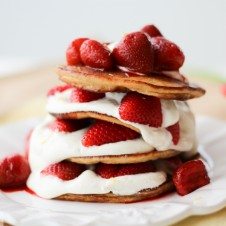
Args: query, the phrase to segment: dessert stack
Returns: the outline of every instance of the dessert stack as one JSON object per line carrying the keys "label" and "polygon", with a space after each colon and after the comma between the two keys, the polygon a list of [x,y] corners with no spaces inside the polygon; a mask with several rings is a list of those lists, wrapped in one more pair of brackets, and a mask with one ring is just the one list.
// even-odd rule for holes
{"label": "dessert stack", "polygon": [[179,71],[184,62],[184,54],[177,45],[166,39],[154,25],[147,25],[139,31],[130,33],[124,36],[120,42],[114,43],[103,43],[87,38],[78,38],[71,43],[66,52],[67,65],[60,66],[57,70],[58,77],[65,84],[50,89],[47,96],[47,110],[49,114],[44,121],[34,129],[31,135],[29,146],[29,161],[32,172],[27,182],[27,186],[39,196],[44,198],[77,201],[100,202],[113,202],[128,203],[152,198],[175,189],[181,195],[185,195],[209,183],[209,178],[204,164],[197,151],[194,117],[186,101],[190,99],[202,96],[205,92],[202,88],[190,84],[186,78]]}

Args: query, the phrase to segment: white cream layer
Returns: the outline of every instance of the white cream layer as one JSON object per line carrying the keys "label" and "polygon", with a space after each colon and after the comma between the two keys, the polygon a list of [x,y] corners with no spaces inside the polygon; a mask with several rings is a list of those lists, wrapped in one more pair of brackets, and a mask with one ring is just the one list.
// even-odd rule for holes
{"label": "white cream layer", "polygon": [[[156,148],[158,150],[164,150],[168,149],[172,142],[172,135],[164,128],[174,124],[179,121],[181,113],[182,113],[180,107],[183,104],[176,104],[180,101],[165,100],[161,100],[162,111],[163,119],[162,127],[158,128],[150,127],[151,126],[131,122],[121,119],[118,110],[121,100],[125,94],[123,93],[106,93],[106,97],[101,99],[85,103],[74,103],[70,102],[69,98],[71,93],[71,88],[61,93],[58,93],[48,98],[47,107],[47,111],[51,113],[65,113],[83,111],[90,111],[108,115],[116,118],[123,122],[133,126],[139,130],[145,142]],[[190,117],[190,121],[193,120],[193,116],[186,104],[187,103],[182,102],[187,108],[185,111],[186,118]],[[193,144],[193,141],[189,140],[187,141]],[[190,128],[195,123],[193,122]],[[186,148],[187,151],[191,148]]]}
{"label": "white cream layer", "polygon": [[108,179],[103,178],[99,176],[90,170],[86,170],[76,178],[72,180],[68,181],[64,181],[54,176],[48,175],[48,176],[40,174],[38,171],[31,174],[27,182],[27,186],[31,189],[38,195],[41,197],[49,199],[68,193],[77,194],[105,194],[111,192],[118,195],[131,195],[136,193],[144,189],[150,189],[158,187],[166,181],[166,174],[163,172],[154,172],[132,175],[121,176]]}

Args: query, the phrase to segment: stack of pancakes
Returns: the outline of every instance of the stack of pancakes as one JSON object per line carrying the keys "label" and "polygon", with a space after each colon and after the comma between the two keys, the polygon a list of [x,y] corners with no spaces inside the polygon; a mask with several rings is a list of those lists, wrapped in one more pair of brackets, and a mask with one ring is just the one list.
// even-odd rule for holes
{"label": "stack of pancakes", "polygon": [[[34,130],[31,138],[29,158],[32,174],[28,181],[28,186],[41,197],[75,201],[102,202],[132,202],[152,198],[164,193],[172,190],[174,186],[169,172],[164,172],[168,175],[163,183],[155,187],[142,189],[134,194],[125,195],[115,192],[101,193],[97,194],[90,192],[81,193],[71,192],[67,193],[60,192],[53,195],[47,195],[41,192],[40,187],[46,186],[51,188],[51,183],[46,182],[41,184],[38,183],[35,174],[40,173],[40,170],[52,163],[63,161],[68,161],[80,164],[84,164],[94,171],[96,165],[101,163],[110,164],[132,164],[149,161],[156,162],[158,166],[161,165],[161,171],[164,171],[164,160],[170,159],[174,156],[179,156],[183,159],[190,158],[196,154],[196,146],[194,128],[194,119],[185,100],[202,96],[205,92],[202,88],[192,85],[185,80],[180,80],[164,75],[157,75],[153,73],[151,76],[131,74],[125,72],[107,71],[109,72],[94,69],[84,66],[60,66],[57,71],[60,79],[71,86],[62,92],[57,92],[48,97],[47,110],[52,117],[47,119],[47,124],[56,117],[65,120],[72,120],[93,119],[90,121],[101,120],[120,125],[140,133],[143,142],[147,142],[143,135],[139,125],[119,118],[121,116],[115,117],[116,113],[108,113],[114,110],[105,109],[111,105],[100,102],[98,105],[98,100],[92,101],[85,103],[71,103],[68,99],[69,94],[74,87],[95,92],[106,93],[105,102],[109,101],[114,104],[116,111],[121,100],[113,97],[116,96],[124,96],[132,91],[144,95],[157,97],[166,102],[175,105],[174,111],[179,111],[179,123],[182,111],[186,112],[189,116],[188,128],[185,132],[184,139],[191,138],[188,146],[182,144],[181,148],[176,148],[180,141],[175,145],[170,144],[168,149],[165,149],[164,145],[158,144],[148,151],[146,149],[142,154],[142,150],[136,153],[132,150],[125,150],[116,154],[113,152],[105,152],[99,148],[92,156],[92,150],[87,154],[75,153],[71,152],[68,154],[59,156],[59,152],[65,152],[67,147],[67,143],[63,144],[55,142],[52,134],[50,135],[46,131],[41,137],[40,128],[45,127],[46,122]],[[49,147],[58,145],[59,150],[54,154],[52,148],[46,149]],[[99,186],[88,182],[82,186]],[[165,108],[165,115],[172,108]],[[63,140],[57,139],[61,142],[67,142],[67,139]],[[188,147],[187,150],[180,150],[184,147]],[[119,142],[119,147],[124,144]],[[46,161],[49,156],[54,156]],[[161,130],[166,128],[156,128]],[[186,144],[186,140],[181,142]],[[79,141],[78,146],[82,144]],[[49,146],[45,145],[47,142]]]}

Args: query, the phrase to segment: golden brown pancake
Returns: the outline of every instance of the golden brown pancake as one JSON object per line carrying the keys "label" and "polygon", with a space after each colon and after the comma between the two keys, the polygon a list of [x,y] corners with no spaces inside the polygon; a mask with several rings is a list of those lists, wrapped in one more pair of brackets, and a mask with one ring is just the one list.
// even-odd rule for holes
{"label": "golden brown pancake", "polygon": [[68,194],[62,195],[54,199],[69,201],[93,202],[110,203],[128,203],[140,201],[149,199],[157,197],[161,195],[162,194],[172,191],[174,188],[172,181],[168,181],[170,182],[166,182],[158,187],[153,189],[147,189],[139,192],[133,195],[116,195],[112,193],[104,194],[94,194],[86,195],[72,194]]}
{"label": "golden brown pancake", "polygon": [[67,159],[69,161],[78,163],[83,164],[95,164],[101,162],[101,163],[112,164],[125,164],[136,163],[145,162],[150,160],[165,159],[166,159],[177,155],[181,153],[173,150],[159,151],[154,150],[149,152],[143,153],[129,154],[119,155],[115,155],[95,156],[75,157],[74,157]]}
{"label": "golden brown pancake", "polygon": [[147,95],[155,96],[159,98],[166,99],[185,100],[202,96],[205,92],[205,90],[197,86],[184,82],[178,80],[161,74],[139,75],[128,76],[126,72],[116,71],[109,72],[98,70],[83,66],[61,66],[57,69],[57,73],[60,79],[60,80],[76,87],[99,92],[122,92],[135,91]]}

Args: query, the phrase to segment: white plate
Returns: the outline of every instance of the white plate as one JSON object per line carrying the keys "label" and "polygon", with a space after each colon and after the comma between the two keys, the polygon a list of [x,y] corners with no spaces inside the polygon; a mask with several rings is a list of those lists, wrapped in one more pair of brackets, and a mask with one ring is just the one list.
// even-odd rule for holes
{"label": "white plate", "polygon": [[[137,226],[166,225],[174,223],[187,217],[193,215],[202,215],[214,212],[226,206],[226,159],[224,158],[226,150],[226,122],[221,121],[211,118],[201,117],[197,119],[198,137],[202,148],[199,150],[205,150],[209,162],[211,166],[210,174],[211,180],[210,184],[195,191],[183,197],[173,193],[156,200],[130,204],[110,204],[70,202],[42,199],[23,191],[8,193],[0,192],[0,220],[8,222],[14,225],[51,226],[63,225],[90,226]],[[38,121],[37,118],[0,127],[1,156],[14,152],[23,151],[24,139],[25,135],[29,129],[33,127]]]}

